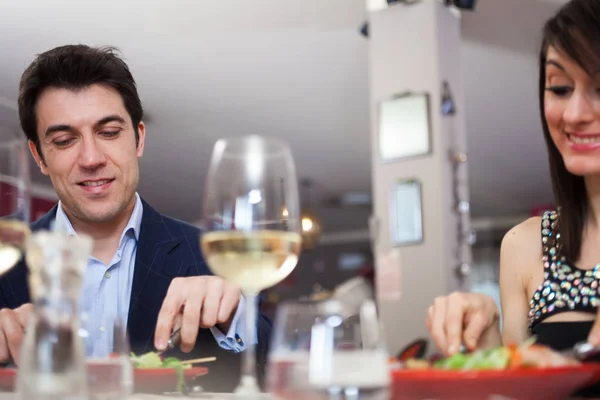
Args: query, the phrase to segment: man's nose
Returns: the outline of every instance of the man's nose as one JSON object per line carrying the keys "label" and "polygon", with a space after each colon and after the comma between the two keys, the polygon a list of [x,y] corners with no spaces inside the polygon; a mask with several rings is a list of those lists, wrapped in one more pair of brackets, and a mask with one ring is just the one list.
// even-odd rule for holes
{"label": "man's nose", "polygon": [[83,140],[83,142],[79,158],[79,163],[82,168],[89,169],[94,169],[105,164],[106,162],[106,156],[102,149],[94,138],[88,138]]}

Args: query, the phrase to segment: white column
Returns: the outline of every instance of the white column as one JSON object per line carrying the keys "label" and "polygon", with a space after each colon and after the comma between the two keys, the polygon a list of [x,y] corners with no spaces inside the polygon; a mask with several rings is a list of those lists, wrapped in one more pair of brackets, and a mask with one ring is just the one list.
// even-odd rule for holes
{"label": "white column", "polygon": [[[424,241],[420,244],[400,247],[402,297],[398,300],[379,299],[380,310],[386,330],[389,349],[393,355],[416,337],[428,337],[425,320],[427,310],[435,298],[458,288],[458,280],[454,272],[458,262],[455,254],[458,244],[456,206],[452,190],[452,163],[448,152],[455,147],[460,151],[466,151],[465,117],[460,49],[461,44],[460,15],[437,0],[424,0],[412,5],[399,4],[371,14],[369,26],[371,105],[372,122],[371,126],[374,204],[374,213],[379,223],[378,244],[380,248],[390,248],[389,209],[390,191],[397,180],[415,178],[422,183],[423,229]],[[380,102],[404,92],[429,93],[430,101],[432,136],[432,154],[415,158],[386,163],[380,162],[378,147],[378,111]],[[442,87],[444,80],[450,84],[457,112],[453,117],[443,116],[441,110]],[[466,164],[459,167],[461,184],[459,188],[461,199],[468,201],[468,180]],[[470,248],[463,252],[463,258],[470,262]]]}

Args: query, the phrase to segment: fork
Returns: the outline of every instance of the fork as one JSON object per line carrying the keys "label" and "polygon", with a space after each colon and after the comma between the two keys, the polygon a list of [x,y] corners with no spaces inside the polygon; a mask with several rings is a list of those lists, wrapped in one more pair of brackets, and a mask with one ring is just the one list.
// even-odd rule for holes
{"label": "fork", "polygon": [[157,355],[161,355],[165,352],[172,349],[180,344],[181,340],[181,336],[180,332],[181,328],[176,328],[172,333],[167,344],[167,346],[164,350],[160,351],[157,352]]}

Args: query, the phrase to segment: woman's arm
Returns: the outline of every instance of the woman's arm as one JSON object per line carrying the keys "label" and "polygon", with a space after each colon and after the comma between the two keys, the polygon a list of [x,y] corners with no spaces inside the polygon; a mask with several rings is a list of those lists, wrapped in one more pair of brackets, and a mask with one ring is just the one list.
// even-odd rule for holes
{"label": "woman's arm", "polygon": [[529,301],[527,291],[527,285],[536,275],[543,275],[541,257],[541,219],[538,217],[529,219],[510,230],[505,236],[502,242],[500,260],[500,289],[502,308],[502,341],[505,345],[513,343],[520,344],[528,338],[528,323]]}

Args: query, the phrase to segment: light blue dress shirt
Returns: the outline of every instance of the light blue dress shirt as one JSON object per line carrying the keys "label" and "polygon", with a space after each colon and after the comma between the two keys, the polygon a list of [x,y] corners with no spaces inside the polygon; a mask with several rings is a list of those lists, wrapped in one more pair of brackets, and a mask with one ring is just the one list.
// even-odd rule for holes
{"label": "light blue dress shirt", "polygon": [[[132,215],[121,236],[117,251],[108,265],[93,257],[89,257],[88,264],[83,276],[82,290],[79,303],[83,334],[86,338],[86,353],[88,357],[96,358],[105,357],[113,351],[113,335],[114,325],[117,318],[122,322],[122,326],[127,326],[130,301],[136,256],[137,245],[139,238],[143,212],[143,205],[137,192],[136,201]],[[240,352],[244,350],[246,345],[243,339],[245,299],[242,297],[230,328],[226,335],[216,327],[209,329],[221,347],[232,352]],[[59,202],[55,222],[55,228],[73,235],[77,234]]]}

